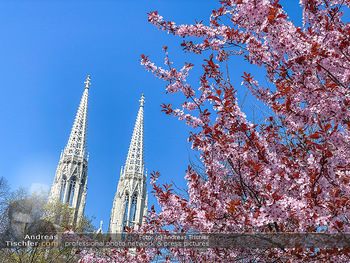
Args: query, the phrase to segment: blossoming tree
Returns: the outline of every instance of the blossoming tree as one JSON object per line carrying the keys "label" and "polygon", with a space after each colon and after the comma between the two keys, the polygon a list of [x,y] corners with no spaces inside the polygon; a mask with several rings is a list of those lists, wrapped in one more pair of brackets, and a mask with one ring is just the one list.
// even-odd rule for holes
{"label": "blossoming tree", "polygon": [[[304,233],[324,231],[331,233],[344,233],[350,230],[350,62],[350,24],[342,21],[342,10],[348,10],[350,0],[299,0],[303,10],[303,27],[295,26],[277,0],[222,0],[220,8],[212,12],[208,25],[198,22],[192,25],[177,25],[173,22],[166,21],[156,12],[149,12],[148,20],[158,28],[185,39],[182,46],[185,51],[205,56],[199,88],[189,84],[186,80],[193,65],[188,62],[178,71],[169,60],[166,46],[165,69],[155,66],[146,55],[142,55],[141,64],[159,78],[167,82],[166,89],[168,93],[182,92],[185,96],[183,104],[178,108],[163,104],[163,111],[184,121],[194,129],[189,138],[193,149],[199,153],[206,174],[199,174],[194,167],[189,166],[185,177],[188,182],[188,199],[174,192],[169,185],[157,185],[158,171],[152,174],[151,183],[161,208],[159,214],[152,208],[140,231],[152,233],[166,232],[170,225],[173,232],[260,233]],[[345,248],[320,249],[306,248],[237,249],[212,248],[207,250],[176,248],[168,248],[165,261],[178,260],[186,262],[229,262],[233,261],[254,262],[310,262],[335,261],[344,262],[350,260],[350,250]],[[236,89],[247,88],[253,95],[271,109],[272,114],[262,123],[250,123],[239,106]],[[269,87],[263,87],[249,72],[244,72],[241,79],[230,80],[225,62],[233,55],[243,56],[249,62],[265,69]],[[136,254],[118,251],[111,255],[115,260],[130,257],[141,262],[150,260],[165,251],[153,249],[139,249]]]}

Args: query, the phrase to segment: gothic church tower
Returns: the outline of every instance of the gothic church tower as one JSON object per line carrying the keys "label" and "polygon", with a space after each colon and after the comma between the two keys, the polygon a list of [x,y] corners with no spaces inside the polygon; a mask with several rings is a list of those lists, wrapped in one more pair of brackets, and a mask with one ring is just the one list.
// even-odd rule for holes
{"label": "gothic church tower", "polygon": [[88,100],[88,95],[90,83],[90,77],[89,75],[84,83],[85,87],[75,119],[68,142],[61,154],[52,186],[50,192],[48,203],[52,203],[59,202],[67,204],[74,209],[72,221],[77,223],[83,215],[86,201],[87,179],[87,171],[88,155],[86,151],[87,135]]}
{"label": "gothic church tower", "polygon": [[147,207],[146,178],[146,173],[144,165],[144,123],[143,119],[144,111],[144,95],[142,95],[138,113],[126,161],[124,168],[122,167],[115,197],[113,203],[108,232],[111,233],[119,233],[124,231],[126,226],[137,229],[139,224],[141,224],[143,220],[143,216],[146,216],[147,212]]}

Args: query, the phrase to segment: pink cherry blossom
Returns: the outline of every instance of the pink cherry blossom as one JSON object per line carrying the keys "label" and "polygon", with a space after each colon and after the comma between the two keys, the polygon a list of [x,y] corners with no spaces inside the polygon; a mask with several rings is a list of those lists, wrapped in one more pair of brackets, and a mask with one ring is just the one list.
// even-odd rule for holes
{"label": "pink cherry blossom", "polygon": [[[165,81],[167,93],[182,92],[185,99],[180,106],[162,104],[163,112],[184,121],[193,128],[188,139],[193,149],[200,155],[201,167],[190,165],[185,174],[188,188],[187,195],[179,195],[168,185],[158,185],[159,172],[152,173],[151,184],[161,209],[158,214],[153,207],[139,232],[156,233],[169,231],[178,232],[222,233],[310,233],[321,231],[332,233],[347,233],[350,228],[350,66],[350,24],[342,22],[344,6],[350,7],[350,0],[300,0],[303,16],[303,27],[298,27],[293,23],[277,0],[223,0],[218,10],[213,10],[207,26],[202,22],[191,25],[178,25],[171,21],[166,21],[156,12],[149,12],[148,21],[160,29],[186,39],[182,45],[184,51],[204,56],[203,71],[197,88],[186,81],[193,64],[187,63],[179,70],[173,67],[166,52],[166,69],[155,66],[147,56],[142,55],[141,64],[157,77]],[[349,249],[338,248],[314,250],[310,248],[275,248],[267,249],[243,249],[211,248],[206,250],[185,248],[151,249],[134,254],[118,252],[114,255],[118,260],[125,259],[137,262],[149,262],[157,256],[168,253],[165,262],[177,261],[230,262],[236,261],[259,262],[349,262]],[[259,100],[269,107],[272,113],[264,122],[256,123],[249,122],[238,101],[234,83],[238,86],[240,82]],[[226,61],[233,55],[243,55],[248,62],[265,69],[269,86],[263,86],[249,72],[244,72],[241,80],[230,80],[226,70]]]}

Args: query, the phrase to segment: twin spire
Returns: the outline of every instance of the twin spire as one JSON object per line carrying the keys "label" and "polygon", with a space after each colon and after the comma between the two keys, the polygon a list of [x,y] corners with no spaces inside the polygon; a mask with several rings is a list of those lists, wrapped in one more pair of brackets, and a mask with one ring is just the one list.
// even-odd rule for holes
{"label": "twin spire", "polygon": [[[54,204],[57,202],[65,203],[74,209],[73,222],[79,222],[83,215],[85,206],[87,185],[87,170],[88,158],[86,150],[87,136],[88,101],[89,89],[91,80],[89,75],[84,83],[85,87],[68,141],[67,145],[61,155],[59,163],[56,172],[54,181],[51,188],[48,203]],[[142,223],[143,218],[147,212],[146,175],[144,161],[144,110],[145,98],[142,93],[138,112],[124,169],[121,174],[116,195],[113,204],[109,229],[112,232],[124,231],[125,226],[136,227]]]}
{"label": "twin spire", "polygon": [[[88,99],[88,95],[89,87],[91,84],[90,79],[91,81],[90,75],[89,75],[84,83],[85,87],[75,119],[69,139],[66,148],[65,146],[64,154],[69,155],[74,155],[82,157],[86,157],[87,153],[86,151],[87,137]],[[139,109],[133,133],[125,166],[125,171],[127,172],[134,171],[138,173],[143,173],[144,169],[144,140],[143,135],[144,131],[143,116],[143,110],[145,102],[144,94],[143,93],[139,101],[140,103]]]}

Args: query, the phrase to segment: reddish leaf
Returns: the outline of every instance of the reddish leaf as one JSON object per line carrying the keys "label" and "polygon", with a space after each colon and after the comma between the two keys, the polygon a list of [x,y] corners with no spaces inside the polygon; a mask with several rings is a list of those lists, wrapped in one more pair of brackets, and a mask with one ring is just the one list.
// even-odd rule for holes
{"label": "reddish leaf", "polygon": [[317,132],[309,136],[311,139],[317,139],[321,138],[321,135]]}

